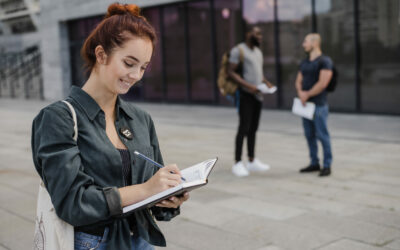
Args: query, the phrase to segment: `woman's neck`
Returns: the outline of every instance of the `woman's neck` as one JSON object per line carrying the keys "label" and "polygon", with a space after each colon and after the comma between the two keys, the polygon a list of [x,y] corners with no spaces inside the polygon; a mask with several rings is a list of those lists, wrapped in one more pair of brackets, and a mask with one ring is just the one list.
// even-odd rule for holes
{"label": "woman's neck", "polygon": [[102,84],[99,78],[93,70],[88,79],[82,88],[82,90],[83,90],[93,98],[104,112],[108,115],[113,115],[114,113],[117,96],[117,95],[111,92],[106,88],[104,84]]}

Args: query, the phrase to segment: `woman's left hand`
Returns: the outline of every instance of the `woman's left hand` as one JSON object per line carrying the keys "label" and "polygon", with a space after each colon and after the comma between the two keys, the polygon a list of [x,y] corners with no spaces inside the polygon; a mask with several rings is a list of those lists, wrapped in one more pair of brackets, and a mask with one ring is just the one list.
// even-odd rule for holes
{"label": "woman's left hand", "polygon": [[156,204],[157,207],[174,208],[176,208],[180,206],[181,204],[189,199],[189,194],[190,193],[186,192],[182,195],[184,196],[176,197],[178,196],[173,196],[168,199],[162,201]]}

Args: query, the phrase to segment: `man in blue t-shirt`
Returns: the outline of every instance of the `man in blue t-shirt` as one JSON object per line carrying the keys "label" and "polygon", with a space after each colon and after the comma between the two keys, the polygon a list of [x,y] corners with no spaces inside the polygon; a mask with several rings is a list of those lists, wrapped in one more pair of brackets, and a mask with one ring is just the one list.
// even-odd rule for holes
{"label": "man in blue t-shirt", "polygon": [[[331,171],[332,156],[330,138],[327,126],[327,121],[329,110],[327,102],[327,94],[326,89],[333,75],[333,65],[332,61],[329,57],[322,54],[321,47],[321,38],[319,34],[315,33],[311,33],[306,36],[303,43],[303,47],[308,57],[301,62],[295,85],[298,96],[303,104],[307,102],[315,103],[316,107],[313,120],[303,118],[303,125],[306,139],[308,144],[311,161],[309,166],[299,169],[301,173],[320,171],[319,176],[326,176],[330,175]],[[324,153],[323,168],[320,168],[318,155],[317,138],[321,141]]]}

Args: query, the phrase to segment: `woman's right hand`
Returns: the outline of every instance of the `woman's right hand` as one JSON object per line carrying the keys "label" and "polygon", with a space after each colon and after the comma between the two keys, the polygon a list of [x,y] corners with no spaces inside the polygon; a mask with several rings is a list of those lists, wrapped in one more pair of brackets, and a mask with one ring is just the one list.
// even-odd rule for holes
{"label": "woman's right hand", "polygon": [[145,181],[146,189],[150,191],[151,195],[161,192],[165,190],[176,186],[180,184],[181,182],[181,174],[179,169],[176,164],[170,164],[172,165],[167,165],[164,167],[158,170],[146,183]]}

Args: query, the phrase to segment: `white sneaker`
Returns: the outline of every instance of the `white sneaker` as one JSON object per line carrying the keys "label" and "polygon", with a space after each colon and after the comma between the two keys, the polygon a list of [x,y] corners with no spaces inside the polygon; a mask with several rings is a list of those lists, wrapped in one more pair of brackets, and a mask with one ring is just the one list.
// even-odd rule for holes
{"label": "white sneaker", "polygon": [[270,169],[270,166],[267,164],[263,163],[257,159],[252,160],[254,161],[248,163],[248,170],[250,171],[261,172],[266,171]]}
{"label": "white sneaker", "polygon": [[237,176],[240,177],[244,177],[249,175],[249,172],[245,166],[242,162],[243,161],[241,161],[237,162],[237,163],[233,165],[232,169],[232,173]]}

